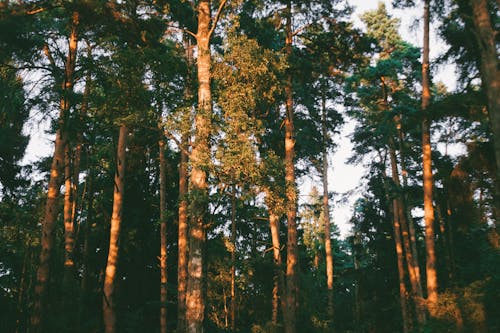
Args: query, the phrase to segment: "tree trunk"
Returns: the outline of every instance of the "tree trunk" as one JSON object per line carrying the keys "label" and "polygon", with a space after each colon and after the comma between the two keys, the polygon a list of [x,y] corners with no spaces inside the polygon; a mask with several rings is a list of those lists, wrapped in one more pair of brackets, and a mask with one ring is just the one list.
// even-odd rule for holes
{"label": "tree trunk", "polygon": [[116,162],[116,169],[114,182],[113,208],[112,213],[110,233],[109,249],[105,273],[103,293],[103,311],[104,333],[116,333],[116,315],[115,310],[114,295],[119,248],[120,224],[121,226],[125,183],[124,185],[126,153],[126,141],[128,134],[128,129],[125,124],[121,124],[119,134]]}
{"label": "tree trunk", "polygon": [[334,308],[333,305],[333,287],[334,271],[331,238],[329,198],[328,191],[328,166],[327,143],[327,135],[326,102],[324,94],[322,95],[322,124],[323,146],[323,167],[322,171],[323,185],[323,204],[324,226],[324,235],[326,264],[327,286],[328,307],[327,310],[330,321],[333,321]]}
{"label": "tree trunk", "polygon": [[73,206],[75,197],[71,164],[72,164],[71,157],[71,150],[69,142],[67,140],[65,147],[65,185],[64,206],[63,210],[65,235],[64,233],[65,243],[65,250],[64,273],[63,285],[64,289],[67,294],[65,298],[72,297],[68,293],[71,288],[71,280],[74,273],[74,263],[73,256],[75,241],[74,222],[72,218],[73,216]]}
{"label": "tree trunk", "polygon": [[403,250],[403,246],[401,236],[401,228],[399,218],[399,214],[397,214],[398,208],[397,200],[393,199],[391,208],[390,202],[389,189],[386,180],[387,177],[384,164],[382,171],[382,174],[384,178],[383,182],[386,194],[386,200],[393,217],[393,234],[394,238],[397,261],[399,285],[401,310],[403,330],[404,333],[408,333],[411,329],[410,317],[409,316],[407,298],[407,293],[405,281],[404,259]]}
{"label": "tree trunk", "polygon": [[189,247],[188,272],[186,299],[186,333],[203,333],[203,327],[205,304],[203,285],[205,276],[203,260],[204,256],[204,246],[206,238],[206,232],[204,222],[204,216],[206,212],[208,200],[206,167],[209,162],[209,139],[211,123],[212,103],[210,81],[211,77],[210,68],[211,64],[210,45],[210,23],[211,19],[210,8],[210,1],[205,0],[198,3],[198,31],[196,37],[198,49],[197,67],[198,71],[198,111],[195,118],[195,140],[191,154],[191,163],[192,167],[191,176],[192,189],[191,194],[192,200],[190,205],[191,221],[189,236]]}
{"label": "tree trunk", "polygon": [[500,86],[499,59],[497,51],[497,45],[495,41],[495,37],[498,33],[492,24],[488,7],[488,0],[469,0],[473,11],[473,21],[475,30],[475,34],[481,57],[481,65],[480,70],[482,79],[482,83],[487,95],[488,110],[494,141],[494,147],[496,163],[495,200],[495,222],[497,233],[500,233]]}
{"label": "tree trunk", "polygon": [[235,188],[233,185],[233,191],[231,199],[231,220],[232,224],[231,231],[231,241],[232,245],[231,258],[232,267],[231,268],[231,331],[235,333],[236,325],[236,296],[235,283],[236,261],[236,245],[237,247],[236,240],[236,205]]}
{"label": "tree trunk", "polygon": [[[185,328],[186,308],[187,271],[188,253],[188,227],[187,214],[188,204],[186,196],[188,192],[187,175],[187,163],[188,157],[182,148],[180,154],[179,173],[179,205],[178,214],[179,218],[178,235],[178,320],[177,327],[179,332],[184,332]],[[183,134],[181,144],[187,149],[187,136]]]}
{"label": "tree trunk", "polygon": [[[361,280],[360,278],[355,282],[354,291],[354,295],[355,301],[354,307],[355,333],[362,333],[361,325],[362,321],[362,307],[360,293],[360,286]],[[361,244],[359,231],[355,231],[353,239],[353,259],[354,269],[357,277],[360,277],[359,269],[360,269],[359,255],[357,249]]]}
{"label": "tree trunk", "polygon": [[[188,157],[186,152],[188,148],[188,135],[182,132],[181,139],[179,173],[179,197],[178,220],[178,296],[178,313],[177,332],[185,332],[186,308],[187,271],[188,253],[188,225],[187,216],[188,202],[186,197],[188,193],[187,170]],[[193,54],[191,42],[188,36],[184,36],[184,44],[186,51],[186,60],[189,68],[191,68]],[[186,101],[191,101],[192,98],[189,86],[191,83],[191,73],[189,70],[188,75],[188,82],[185,94]]]}
{"label": "tree trunk", "polygon": [[427,111],[431,99],[429,73],[429,0],[425,0],[424,5],[424,33],[423,52],[422,75],[422,110],[423,114],[422,131],[423,169],[424,212],[425,228],[426,258],[427,296],[428,305],[431,315],[433,315],[433,309],[436,305],[438,297],[437,292],[437,279],[436,266],[435,242],[434,219],[433,196],[433,185],[432,162],[430,136],[430,123]]}
{"label": "tree trunk", "polygon": [[[296,191],[294,161],[295,149],[295,144],[293,118],[293,97],[292,74],[288,70],[285,86],[286,105],[285,128],[285,167],[286,205],[287,225],[288,229],[287,236],[287,258],[286,281],[286,290],[285,333],[296,333],[296,314],[298,286],[298,278],[297,274],[298,264],[298,256],[297,233],[296,214],[297,196]],[[292,42],[293,38],[292,29],[292,14],[291,1],[288,1],[286,9],[286,38],[285,42],[286,56],[290,62],[292,53]]]}
{"label": "tree trunk", "polygon": [[[402,238],[404,250],[410,282],[412,290],[412,298],[414,302],[417,319],[420,324],[425,323],[425,309],[422,302],[423,298],[423,292],[420,277],[419,264],[415,257],[414,257],[410,242],[410,236],[403,200],[400,193],[397,193],[394,202],[394,214],[399,222]],[[390,158],[392,174],[392,178],[397,188],[400,189],[400,183],[395,150],[392,138],[390,141]]]}
{"label": "tree trunk", "polygon": [[[64,160],[64,152],[67,140],[66,129],[66,119],[68,116],[70,105],[70,95],[73,89],[73,77],[76,61],[78,38],[77,28],[79,23],[79,12],[72,12],[71,25],[71,32],[69,38],[69,44],[68,55],[65,64],[64,78],[62,84],[62,95],[61,99],[58,126],[56,133],[54,152],[51,166],[45,210],[45,214],[42,226],[40,262],[37,272],[37,279],[35,289],[35,298],[30,321],[30,332],[35,333],[41,332],[43,329],[46,306],[46,293],[48,284],[50,277],[50,262],[55,236],[54,231],[58,213],[57,208],[57,199],[59,195],[63,172]],[[46,52],[49,58],[53,60],[47,47]]]}
{"label": "tree trunk", "polygon": [[93,179],[94,175],[93,166],[90,165],[87,178],[87,190],[89,194],[87,206],[87,217],[83,229],[83,247],[81,263],[82,263],[82,275],[80,287],[80,305],[78,317],[78,327],[82,328],[82,325],[86,315],[87,301],[88,300],[89,278],[90,273],[89,269],[90,239],[90,231],[91,229],[90,224],[92,223],[93,215],[93,202],[94,198],[93,187]]}
{"label": "tree trunk", "polygon": [[[162,131],[159,131],[160,138],[158,142],[159,150],[159,170],[160,174],[159,178],[160,186],[160,257],[160,333],[167,333],[167,252],[167,232],[166,209],[166,177],[165,144]],[[159,127],[161,130],[162,126],[160,121]]]}

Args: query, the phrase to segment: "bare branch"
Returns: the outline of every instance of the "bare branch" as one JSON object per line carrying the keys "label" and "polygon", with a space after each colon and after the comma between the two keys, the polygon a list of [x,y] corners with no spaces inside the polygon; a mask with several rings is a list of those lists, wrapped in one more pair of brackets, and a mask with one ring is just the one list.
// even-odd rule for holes
{"label": "bare branch", "polygon": [[179,149],[184,153],[190,158],[191,158],[191,154],[177,138],[171,133],[167,130],[165,128],[164,132],[166,136],[167,137],[175,142]]}
{"label": "bare branch", "polygon": [[227,1],[228,0],[222,0],[219,5],[217,12],[212,22],[212,26],[208,34],[208,38],[210,39],[212,34],[216,27],[220,17],[222,11]]}
{"label": "bare branch", "polygon": [[196,34],[185,28],[183,28],[169,24],[167,24],[167,27],[170,28],[186,33],[194,37],[195,38],[197,37]]}

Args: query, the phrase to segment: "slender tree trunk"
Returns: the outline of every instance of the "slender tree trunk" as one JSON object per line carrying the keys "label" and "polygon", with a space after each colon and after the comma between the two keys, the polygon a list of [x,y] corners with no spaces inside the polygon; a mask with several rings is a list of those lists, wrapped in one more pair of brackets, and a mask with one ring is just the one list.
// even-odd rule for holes
{"label": "slender tree trunk", "polygon": [[[294,161],[295,151],[294,125],[293,122],[293,98],[292,75],[289,70],[285,84],[286,108],[285,125],[285,163],[286,211],[288,228],[287,237],[287,258],[286,281],[286,290],[285,333],[296,333],[296,316],[298,285],[298,254],[297,235],[296,212],[297,196],[296,191]],[[286,35],[285,46],[287,59],[290,60],[292,55],[292,43],[293,39],[292,28],[292,10],[291,1],[288,1],[286,11],[286,26],[285,24]]]}
{"label": "slender tree trunk", "polygon": [[[67,140],[66,129],[66,119],[68,115],[70,107],[70,95],[73,89],[73,77],[76,61],[78,38],[77,28],[79,23],[79,13],[75,11],[72,15],[71,22],[71,31],[69,39],[69,47],[68,54],[65,65],[64,77],[62,85],[62,95],[60,105],[60,110],[53,157],[51,166],[44,220],[42,226],[40,262],[37,272],[37,280],[35,288],[35,298],[30,321],[30,332],[37,333],[43,330],[46,305],[46,294],[50,276],[50,262],[55,236],[54,231],[57,219],[58,212],[57,207],[57,199],[59,195],[63,172],[64,160],[64,152]],[[50,51],[46,47],[46,52],[52,63],[53,61]]]}
{"label": "slender tree trunk", "polygon": [[[357,333],[361,333],[362,331],[361,327],[362,319],[362,307],[360,293],[360,286],[361,280],[360,278],[355,282],[354,293],[355,302],[354,307],[355,331]],[[354,232],[353,245],[353,257],[354,269],[356,273],[356,276],[361,277],[360,272],[359,274],[360,264],[359,259],[358,248],[361,244],[359,231]]]}
{"label": "slender tree trunk", "polygon": [[236,245],[237,247],[236,240],[236,205],[235,188],[233,185],[233,191],[231,199],[231,220],[232,224],[231,237],[232,248],[231,255],[231,260],[232,264],[231,271],[231,331],[235,333],[236,327],[236,296],[235,283],[236,261]]}
{"label": "slender tree trunk", "polygon": [[[165,148],[165,142],[163,138],[163,132],[159,130],[160,138],[158,142],[159,150],[159,169],[160,175],[159,179],[160,185],[160,256],[160,327],[160,333],[167,333],[167,307],[166,309],[167,301],[167,232],[166,209],[166,173]],[[161,130],[162,126],[160,121],[159,127]]]}
{"label": "slender tree trunk", "polygon": [[[187,211],[188,207],[187,194],[188,194],[187,169],[188,157],[186,153],[188,146],[188,135],[182,132],[181,139],[179,173],[179,190],[178,227],[178,313],[177,332],[185,332],[186,310],[187,269],[188,255],[188,230]],[[191,42],[188,36],[184,36],[184,43],[186,51],[186,58],[189,68],[191,67],[193,55]],[[185,93],[185,97],[187,101],[191,101],[191,91],[189,87],[191,80],[189,71],[188,78],[188,87]]]}
{"label": "slender tree trunk", "polygon": [[411,329],[411,325],[407,297],[407,293],[405,281],[404,258],[403,249],[403,245],[401,237],[401,229],[398,211],[398,204],[396,199],[392,199],[392,207],[390,205],[389,189],[385,179],[387,178],[384,164],[382,172],[384,179],[384,186],[386,194],[386,199],[393,217],[393,232],[396,252],[399,284],[400,298],[403,332],[408,333]]}
{"label": "slender tree trunk", "polygon": [[331,239],[330,214],[328,190],[328,166],[327,143],[327,137],[328,135],[327,130],[326,107],[326,101],[323,93],[322,100],[322,123],[323,145],[323,168],[322,172],[323,184],[323,204],[325,248],[327,282],[328,312],[329,320],[333,321],[334,308],[333,305],[333,291],[334,269]]}
{"label": "slender tree trunk", "polygon": [[[285,282],[283,269],[282,268],[281,247],[280,242],[280,235],[279,216],[275,213],[269,199],[267,203],[268,208],[273,252],[274,268],[273,286],[272,303],[272,323],[275,328],[278,324],[279,308],[281,305],[282,312],[286,312],[286,304],[285,299],[283,296]],[[267,191],[267,196],[269,197],[271,191]]]}
{"label": "slender tree trunk", "polygon": [[[83,229],[83,237],[82,266],[82,276],[80,286],[80,305],[78,317],[78,327],[82,328],[84,319],[86,315],[86,307],[88,298],[89,282],[89,273],[90,235],[91,225],[93,218],[93,202],[94,198],[93,187],[93,181],[94,175],[93,166],[90,166],[86,182],[87,182],[87,190],[89,194],[87,204],[87,217]],[[79,331],[83,333],[83,329]]]}
{"label": "slender tree trunk", "polygon": [[[482,83],[487,95],[488,110],[494,141],[494,147],[496,163],[495,200],[495,222],[497,233],[500,233],[500,82],[499,59],[495,38],[498,34],[491,21],[487,0],[469,0],[473,11],[473,21],[475,30],[475,34],[481,57],[481,65],[480,70],[482,79]],[[500,5],[497,0],[497,8],[493,10],[499,10]]]}
{"label": "slender tree trunk", "polygon": [[74,264],[73,255],[75,243],[75,231],[72,211],[75,197],[71,164],[71,150],[69,141],[67,141],[65,147],[65,185],[64,206],[63,210],[65,235],[65,254],[63,287],[66,293],[67,293],[65,302],[67,302],[69,297],[71,297],[69,293],[71,288],[71,280],[74,273]]}
{"label": "slender tree trunk", "polygon": [[[188,204],[186,196],[188,192],[187,175],[187,167],[188,157],[185,152],[181,148],[179,168],[179,205],[178,214],[179,218],[178,235],[178,320],[177,327],[179,332],[184,332],[185,328],[186,312],[186,298],[187,280],[188,246],[188,227],[187,214]],[[187,147],[187,136],[183,134],[181,145],[182,143],[186,149]]]}
{"label": "slender tree trunk", "polygon": [[427,294],[427,299],[430,312],[433,316],[433,309],[436,305],[438,297],[437,290],[436,256],[435,251],[434,213],[433,202],[433,185],[432,162],[430,136],[430,123],[427,109],[430,103],[431,95],[430,91],[429,68],[429,4],[430,0],[425,0],[424,5],[424,33],[423,52],[422,75],[422,110],[423,114],[422,133],[423,167],[424,214],[425,226],[426,260]]}
{"label": "slender tree trunk", "polygon": [[18,288],[17,313],[18,316],[16,322],[16,333],[21,332],[25,319],[24,313],[25,307],[25,302],[26,278],[29,262],[31,250],[31,240],[29,237],[28,240],[25,244],[26,247],[23,262],[22,270]]}
{"label": "slender tree trunk", "polygon": [[112,213],[110,234],[109,249],[105,273],[103,293],[103,311],[104,333],[116,333],[116,314],[115,310],[114,296],[119,249],[119,244],[120,228],[122,220],[122,216],[124,193],[125,186],[124,182],[125,174],[126,148],[126,141],[128,134],[128,129],[125,124],[121,124],[119,134],[116,162],[116,169],[114,182],[113,208]]}
{"label": "slender tree trunk", "polygon": [[[417,248],[417,244],[415,228],[413,219],[410,208],[408,204],[408,197],[405,193],[402,199],[405,213],[406,220],[410,237],[411,252],[414,259],[415,265],[415,271],[417,280],[420,281],[420,287],[421,285],[421,277],[418,253]],[[404,138],[401,121],[399,114],[395,119],[398,135],[399,140],[400,162],[404,189],[408,187],[407,173],[405,159],[405,153],[403,144]],[[419,288],[422,290],[422,287]]]}
{"label": "slender tree trunk", "polygon": [[[412,298],[414,302],[418,322],[422,324],[425,322],[425,309],[422,302],[423,298],[422,288],[418,263],[414,257],[410,242],[410,236],[403,201],[399,192],[394,200],[394,214],[399,222],[402,238],[404,250],[410,282],[412,290]],[[390,141],[390,158],[392,174],[392,178],[397,188],[400,188],[399,172],[398,171],[396,155],[394,148],[394,143],[392,139]]]}

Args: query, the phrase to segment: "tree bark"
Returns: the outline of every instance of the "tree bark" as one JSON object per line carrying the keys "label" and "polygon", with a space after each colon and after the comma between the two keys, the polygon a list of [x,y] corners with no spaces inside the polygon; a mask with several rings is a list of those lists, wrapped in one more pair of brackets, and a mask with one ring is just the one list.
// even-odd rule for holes
{"label": "tree bark", "polygon": [[[178,220],[178,281],[178,315],[177,330],[183,333],[185,329],[186,313],[186,300],[187,278],[188,246],[188,226],[187,215],[188,205],[187,196],[188,192],[187,171],[188,156],[186,152],[188,148],[188,135],[182,132],[181,139],[179,173],[179,197]],[[186,60],[189,68],[191,68],[193,55],[191,43],[188,36],[184,36],[184,44],[186,51]],[[190,88],[191,80],[190,70],[188,73],[188,81],[185,96],[187,101],[191,101],[191,92]]]}
{"label": "tree bark", "polygon": [[[70,95],[73,90],[73,85],[74,81],[73,76],[75,68],[78,43],[78,36],[79,12],[73,11],[71,21],[71,30],[69,38],[69,42],[68,55],[65,64],[64,76],[62,84],[62,93],[58,123],[56,134],[54,152],[51,166],[45,210],[45,214],[42,226],[40,262],[37,272],[37,279],[35,289],[34,303],[30,323],[30,332],[37,333],[43,330],[46,305],[46,294],[50,276],[50,263],[55,237],[54,231],[58,213],[57,206],[57,199],[59,195],[63,172],[64,160],[64,153],[67,139],[66,130],[66,119],[68,115],[70,107]],[[54,61],[47,46],[45,50],[49,60]]]}
{"label": "tree bark", "polygon": [[[167,232],[166,209],[166,175],[165,146],[165,142],[163,138],[163,131],[159,131],[160,138],[158,142],[159,152],[159,163],[160,203],[160,333],[167,333],[167,307],[166,309],[167,301]],[[159,127],[161,130],[162,125],[160,120]]]}
{"label": "tree bark", "polygon": [[116,333],[116,316],[114,298],[116,275],[119,252],[119,240],[121,224],[125,184],[124,185],[126,153],[126,142],[128,134],[128,129],[125,124],[121,124],[119,134],[116,162],[116,170],[114,180],[113,208],[112,213],[110,235],[109,248],[106,268],[105,273],[103,293],[103,311],[104,333]]}
{"label": "tree bark", "polygon": [[[499,60],[495,38],[498,33],[495,29],[491,21],[487,0],[469,0],[473,11],[473,21],[475,34],[481,57],[481,62],[480,71],[482,79],[482,83],[487,95],[488,111],[492,131],[496,163],[495,200],[495,224],[497,233],[500,233],[500,83]],[[497,6],[496,10],[500,9]]]}
{"label": "tree bark", "polygon": [[[297,235],[296,212],[297,199],[295,179],[294,159],[295,155],[295,145],[293,115],[293,98],[292,73],[288,71],[285,84],[286,107],[285,126],[285,177],[286,195],[287,235],[287,258],[286,281],[286,290],[285,333],[296,333],[296,313],[297,303],[298,281],[297,271],[298,267],[298,254]],[[287,59],[291,61],[293,36],[292,31],[292,10],[291,1],[287,1],[285,30],[286,34],[285,47]]]}
{"label": "tree bark", "polygon": [[[412,298],[414,302],[417,319],[420,324],[425,323],[425,309],[422,302],[423,298],[423,292],[420,277],[419,264],[415,257],[412,249],[410,236],[403,200],[400,193],[397,193],[394,199],[394,214],[399,222],[402,238],[404,250],[410,282],[412,290]],[[398,171],[396,155],[392,138],[390,141],[390,158],[393,182],[398,189],[400,188],[399,172]]]}
{"label": "tree bark", "polygon": [[402,239],[401,238],[401,228],[399,218],[399,214],[397,214],[398,208],[397,200],[393,199],[392,202],[392,207],[389,193],[389,189],[386,180],[387,176],[384,164],[382,171],[382,174],[384,178],[383,182],[386,194],[386,200],[393,217],[393,234],[394,238],[397,261],[399,285],[400,298],[403,332],[408,333],[411,329],[410,319],[408,310],[407,293],[405,281],[404,259]]}
{"label": "tree bark", "polygon": [[425,228],[426,258],[427,297],[430,314],[433,315],[433,309],[436,305],[438,297],[437,290],[436,256],[435,251],[434,213],[433,200],[433,185],[432,162],[430,136],[430,123],[427,109],[430,103],[431,95],[430,89],[429,70],[429,0],[425,0],[424,5],[424,33],[423,52],[422,75],[422,111],[423,115],[422,130],[423,169],[424,212]]}
{"label": "tree bark", "polygon": [[236,203],[235,188],[233,185],[233,191],[231,199],[231,241],[232,245],[231,258],[232,267],[231,268],[231,331],[234,332],[236,331],[236,292],[235,283],[236,261],[236,245],[237,247],[236,240]]}
{"label": "tree bark", "polygon": [[324,227],[324,234],[325,252],[326,264],[327,286],[328,307],[327,310],[330,321],[333,321],[334,308],[333,299],[333,289],[334,271],[331,239],[330,214],[328,188],[328,166],[327,143],[327,137],[328,135],[327,130],[326,107],[326,101],[323,93],[322,100],[322,124],[323,146],[323,166],[322,170],[323,186],[323,205]]}
{"label": "tree bark", "polygon": [[209,139],[211,124],[212,103],[210,82],[211,76],[210,69],[211,65],[210,44],[210,23],[211,19],[210,8],[210,1],[205,0],[198,3],[198,30],[196,36],[198,51],[197,65],[198,73],[198,111],[195,117],[195,140],[190,158],[192,167],[190,180],[192,185],[190,210],[191,218],[189,236],[189,245],[188,272],[186,299],[186,333],[201,333],[205,330],[203,326],[205,306],[203,287],[205,277],[203,260],[204,256],[204,247],[206,239],[206,232],[204,222],[204,216],[207,209],[208,197],[206,168],[209,162]]}

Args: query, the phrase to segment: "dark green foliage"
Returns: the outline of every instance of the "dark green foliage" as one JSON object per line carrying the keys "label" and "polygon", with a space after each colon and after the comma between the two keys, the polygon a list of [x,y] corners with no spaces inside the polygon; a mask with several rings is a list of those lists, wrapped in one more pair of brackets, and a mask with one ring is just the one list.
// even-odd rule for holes
{"label": "dark green foliage", "polygon": [[[352,12],[346,1],[292,1],[294,38],[291,58],[285,55],[284,11],[287,1],[228,1],[213,39],[212,81],[214,108],[210,153],[203,168],[208,174],[209,190],[202,203],[207,208],[206,289],[206,332],[230,332],[231,253],[236,248],[236,331],[242,333],[283,332],[282,309],[275,327],[271,321],[274,266],[269,221],[270,208],[279,216],[282,265],[285,271],[287,231],[284,215],[284,81],[292,73],[297,176],[301,183],[321,172],[323,147],[330,153],[339,148],[336,139],[343,122],[356,120],[352,162],[362,162],[367,167],[359,200],[354,204],[350,234],[341,239],[333,211],[334,289],[334,318],[328,318],[322,198],[317,191],[300,197],[299,232],[299,304],[297,332],[400,332],[401,322],[397,268],[392,225],[391,200],[397,195],[403,196],[415,221],[421,272],[425,263],[421,215],[420,88],[421,73],[420,50],[398,36],[399,19],[389,16],[384,5],[362,16],[368,32],[355,29],[347,16]],[[196,98],[194,62],[183,58],[196,26],[196,1],[127,1],[77,0],[73,1],[0,1],[0,292],[0,331],[27,332],[40,244],[40,223],[43,219],[50,158],[41,158],[32,165],[20,166],[27,146],[30,115],[54,120],[47,132],[55,133],[71,15],[76,9],[80,15],[74,91],[67,96],[71,105],[65,126],[71,146],[83,139],[76,205],[76,280],[70,307],[60,288],[63,278],[64,236],[61,213],[56,229],[48,299],[47,332],[98,332],[102,330],[102,282],[106,262],[112,206],[118,126],[125,122],[129,128],[125,193],[116,292],[118,332],[159,332],[159,253],[160,241],[158,140],[166,135],[168,270],[167,330],[176,333],[177,299],[177,231],[179,146],[181,135],[192,136]],[[497,332],[500,328],[500,280],[499,235],[493,227],[495,164],[484,93],[477,80],[480,61],[467,1],[432,1],[434,17],[449,48],[441,60],[452,59],[461,71],[459,91],[450,92],[439,82],[433,86],[433,102],[429,110],[433,125],[433,149],[439,292],[438,316],[414,332]],[[398,188],[385,172],[392,144],[399,163],[405,161],[406,181]],[[232,195],[236,214],[236,247],[231,242]],[[393,1],[400,8],[417,5],[418,1]],[[326,114],[327,137],[322,136],[322,114]],[[449,153],[457,145],[464,145],[458,154]],[[54,62],[48,59],[43,47],[50,49]]]}

